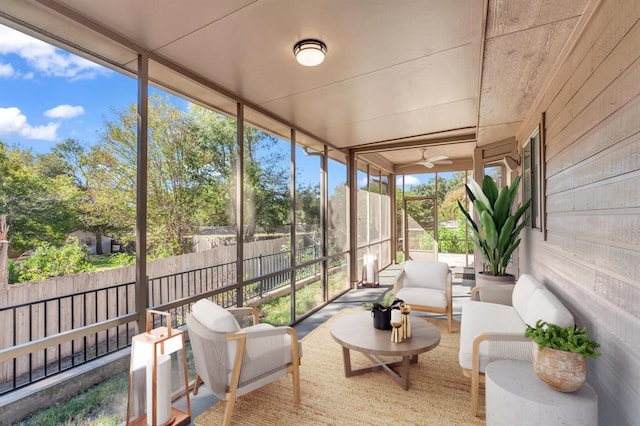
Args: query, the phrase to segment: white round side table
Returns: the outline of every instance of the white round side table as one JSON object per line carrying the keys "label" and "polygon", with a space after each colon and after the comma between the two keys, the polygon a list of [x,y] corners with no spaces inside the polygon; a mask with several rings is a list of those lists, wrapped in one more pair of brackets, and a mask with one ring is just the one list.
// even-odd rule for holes
{"label": "white round side table", "polygon": [[540,380],[535,373],[531,362],[508,360],[499,360],[491,363],[485,368],[486,420],[486,426],[508,426],[515,425],[524,426],[561,425],[598,426],[597,395],[591,386],[586,383],[576,392],[566,393],[554,390]]}

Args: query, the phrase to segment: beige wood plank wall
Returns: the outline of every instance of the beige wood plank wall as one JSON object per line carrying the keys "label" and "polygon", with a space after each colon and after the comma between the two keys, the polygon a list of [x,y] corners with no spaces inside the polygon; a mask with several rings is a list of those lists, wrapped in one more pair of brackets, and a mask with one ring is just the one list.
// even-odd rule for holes
{"label": "beige wood plank wall", "polygon": [[521,143],[534,128],[542,112],[546,112],[546,171],[547,241],[539,231],[525,231],[520,258],[520,273],[532,273],[554,291],[581,319],[595,338],[602,344],[603,357],[588,362],[588,381],[597,391],[599,398],[599,425],[637,425],[640,420],[640,274],[640,0],[602,0],[591,5],[595,10],[539,102],[529,113],[527,123],[519,130],[518,139]]}

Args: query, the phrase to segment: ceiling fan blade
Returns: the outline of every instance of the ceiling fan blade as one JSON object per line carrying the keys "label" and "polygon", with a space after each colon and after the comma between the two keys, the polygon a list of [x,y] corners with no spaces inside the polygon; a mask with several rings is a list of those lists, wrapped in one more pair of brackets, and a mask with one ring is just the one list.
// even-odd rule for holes
{"label": "ceiling fan blade", "polygon": [[437,161],[432,161],[433,164],[439,164],[443,165],[448,164],[453,164],[453,161],[451,160],[439,160]]}
{"label": "ceiling fan blade", "polygon": [[448,159],[448,156],[446,155],[438,155],[434,156],[427,158],[427,161],[430,162],[434,163],[435,162]]}

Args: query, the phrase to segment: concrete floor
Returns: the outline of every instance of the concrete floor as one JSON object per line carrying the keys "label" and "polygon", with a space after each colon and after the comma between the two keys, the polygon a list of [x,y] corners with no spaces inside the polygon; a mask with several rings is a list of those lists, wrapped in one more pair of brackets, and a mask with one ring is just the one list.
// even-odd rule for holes
{"label": "concrete floor", "polygon": [[[344,308],[361,308],[366,303],[373,302],[380,298],[387,290],[392,289],[395,278],[401,271],[401,265],[392,265],[380,272],[380,286],[373,288],[360,288],[352,290],[296,325],[294,327],[298,333],[300,339]],[[454,273],[453,290],[453,321],[460,321],[460,316],[462,305],[468,298],[474,282],[456,278]],[[195,396],[191,395],[192,421],[218,401],[205,385],[201,385],[199,393]],[[182,401],[183,409],[187,402]],[[180,406],[181,401],[175,405]],[[453,268],[454,272],[459,268]],[[430,314],[419,314],[426,316]]]}

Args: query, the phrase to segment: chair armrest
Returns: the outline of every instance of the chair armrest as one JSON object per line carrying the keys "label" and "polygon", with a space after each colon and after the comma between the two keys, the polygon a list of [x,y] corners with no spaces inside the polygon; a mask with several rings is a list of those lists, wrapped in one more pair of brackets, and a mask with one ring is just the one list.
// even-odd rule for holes
{"label": "chair armrest", "polygon": [[232,307],[226,309],[234,316],[241,327],[244,327],[243,321],[246,317],[251,316],[252,318],[252,324],[250,325],[255,325],[259,323],[259,315],[257,309],[254,307]]}
{"label": "chair armrest", "polygon": [[[512,343],[532,341],[530,337],[525,337],[523,332],[522,334],[510,333],[483,333],[476,335],[473,341],[472,358],[472,370],[476,375],[479,371],[480,367],[480,344],[485,341],[492,342]],[[514,352],[512,347],[508,349],[504,346],[505,352],[498,353],[498,359],[531,360],[532,356],[530,349],[527,353]],[[507,354],[507,350],[511,350],[511,352]],[[494,347],[498,348],[499,344]]]}
{"label": "chair armrest", "polygon": [[405,274],[404,270],[395,278],[394,283],[393,290],[394,294],[398,294],[397,293],[404,285],[404,280]]}
{"label": "chair armrest", "polygon": [[473,287],[470,294],[470,298],[472,301],[476,301],[478,296],[478,294],[480,291],[480,287],[474,286],[476,287]]}
{"label": "chair armrest", "polygon": [[493,294],[512,294],[514,289],[515,285],[509,284],[497,284],[495,285],[491,285],[480,287],[476,286],[472,288],[470,296],[470,300],[477,300],[477,296],[480,295],[482,291],[487,290]]}
{"label": "chair armrest", "polygon": [[254,350],[260,352],[266,347],[275,348],[285,348],[284,343],[284,336],[290,336],[290,343],[291,349],[287,348],[291,351],[293,358],[293,348],[295,348],[298,353],[298,345],[297,332],[291,327],[285,326],[246,331],[245,330],[238,332],[246,334],[246,353],[251,356]]}
{"label": "chair armrest", "polygon": [[448,305],[453,309],[452,304],[452,281],[453,275],[451,270],[448,271],[446,288],[447,300]]}

